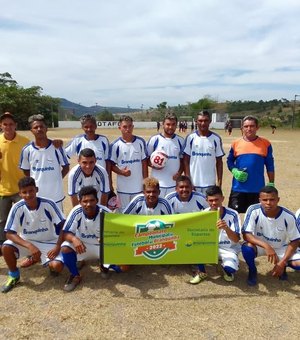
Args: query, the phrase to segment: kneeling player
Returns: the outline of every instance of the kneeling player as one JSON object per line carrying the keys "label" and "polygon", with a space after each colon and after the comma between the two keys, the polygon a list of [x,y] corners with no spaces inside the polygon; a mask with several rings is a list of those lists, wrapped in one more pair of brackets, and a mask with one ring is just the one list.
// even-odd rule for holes
{"label": "kneeling player", "polygon": [[[2,286],[2,292],[5,293],[12,289],[20,280],[20,273],[17,264],[17,258],[28,255],[32,256],[35,262],[41,261],[44,266],[49,265],[50,270],[54,272],[60,272],[63,268],[63,261],[60,253],[60,249],[62,241],[62,234],[61,230],[65,219],[63,215],[55,203],[51,200],[36,196],[38,191],[34,179],[30,177],[25,177],[20,180],[18,184],[19,188],[19,193],[22,199],[13,206],[9,214],[5,229],[7,238],[2,247],[2,252],[9,270],[7,283]],[[57,237],[56,230],[60,230],[60,236]]]}
{"label": "kneeling player", "polygon": [[91,186],[87,186],[82,188],[81,188],[78,194],[79,200],[79,204],[72,209],[67,218],[65,225],[63,229],[64,239],[61,250],[65,264],[70,271],[70,275],[64,287],[65,291],[69,292],[75,289],[77,285],[81,282],[82,278],[77,267],[77,257],[79,261],[95,259],[99,259],[100,216],[100,211],[111,212],[108,208],[98,204],[97,192],[95,188]]}
{"label": "kneeling player", "polygon": [[268,256],[268,261],[274,265],[272,272],[272,277],[278,277],[283,280],[287,280],[286,267],[288,266],[296,270],[300,270],[300,252],[297,248],[300,238],[299,226],[297,225],[295,215],[285,208],[278,205],[279,200],[277,188],[267,186],[260,189],[259,198],[260,203],[250,206],[246,212],[244,224],[242,230],[245,242],[242,246],[242,252],[245,260],[249,268],[249,273],[247,282],[249,286],[253,286],[257,284],[257,269],[255,263],[255,257],[264,255]]}
{"label": "kneeling player", "polygon": [[[219,210],[220,219],[218,220],[216,225],[219,231],[219,257],[221,261],[221,265],[224,273],[223,277],[228,282],[232,282],[234,279],[234,273],[239,269],[239,264],[238,255],[240,251],[240,246],[239,242],[240,238],[240,219],[238,213],[233,209],[223,206],[224,197],[221,188],[217,186],[212,186],[206,190],[206,198],[210,208],[204,209],[207,211],[212,210],[214,211]],[[206,270],[204,264],[198,265],[198,270],[195,276],[190,281],[191,284],[197,284],[207,278]]]}

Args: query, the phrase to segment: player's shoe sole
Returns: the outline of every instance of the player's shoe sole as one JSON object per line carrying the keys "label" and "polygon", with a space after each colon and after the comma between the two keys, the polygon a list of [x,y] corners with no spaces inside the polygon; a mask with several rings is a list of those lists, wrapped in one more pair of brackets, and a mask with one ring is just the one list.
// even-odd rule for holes
{"label": "player's shoe sole", "polygon": [[202,272],[201,273],[197,273],[189,282],[191,284],[198,284],[203,281],[207,278],[207,274]]}
{"label": "player's shoe sole", "polygon": [[81,283],[82,279],[83,278],[79,275],[76,276],[70,275],[64,286],[63,290],[67,292],[71,292],[72,291]]}
{"label": "player's shoe sole", "polygon": [[6,293],[10,291],[12,289],[19,283],[20,279],[20,277],[14,278],[10,276],[8,276],[8,278],[5,284],[1,287],[1,291],[2,293]]}

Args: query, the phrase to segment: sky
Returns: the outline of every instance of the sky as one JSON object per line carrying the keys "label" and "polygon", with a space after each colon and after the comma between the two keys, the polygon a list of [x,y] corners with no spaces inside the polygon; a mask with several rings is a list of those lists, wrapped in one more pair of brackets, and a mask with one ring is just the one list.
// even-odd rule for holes
{"label": "sky", "polygon": [[0,73],[9,72],[19,85],[24,87],[41,86],[45,95],[64,98],[86,106],[117,106],[147,109],[165,101],[171,106],[197,101],[207,95],[220,102],[238,100],[268,100],[286,98],[293,101],[295,94],[300,94],[300,0],[205,0],[31,0],[0,0]]}

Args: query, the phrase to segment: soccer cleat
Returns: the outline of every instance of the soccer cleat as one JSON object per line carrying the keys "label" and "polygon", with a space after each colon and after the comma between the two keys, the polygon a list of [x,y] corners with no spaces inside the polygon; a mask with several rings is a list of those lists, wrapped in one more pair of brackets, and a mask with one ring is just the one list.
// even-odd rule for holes
{"label": "soccer cleat", "polygon": [[13,277],[9,275],[7,280],[6,282],[1,288],[2,293],[6,293],[10,291],[12,289],[19,283],[20,277],[14,278]]}
{"label": "soccer cleat", "polygon": [[188,282],[191,284],[198,284],[203,281],[207,278],[207,274],[203,272],[199,272]]}
{"label": "soccer cleat", "polygon": [[288,279],[288,275],[286,271],[286,267],[282,275],[279,276],[279,280],[283,281],[287,281]]}
{"label": "soccer cleat", "polygon": [[226,282],[233,282],[234,280],[234,274],[229,274],[225,272],[224,271],[223,277]]}
{"label": "soccer cleat", "polygon": [[76,276],[70,275],[64,286],[63,290],[67,292],[70,292],[74,290],[80,283],[82,279],[83,278],[79,275]]}
{"label": "soccer cleat", "polygon": [[21,263],[20,266],[22,268],[27,268],[39,262],[40,261],[35,261],[33,257],[31,256],[26,257]]}
{"label": "soccer cleat", "polygon": [[257,283],[257,271],[249,271],[247,282],[248,285],[251,286],[255,286]]}

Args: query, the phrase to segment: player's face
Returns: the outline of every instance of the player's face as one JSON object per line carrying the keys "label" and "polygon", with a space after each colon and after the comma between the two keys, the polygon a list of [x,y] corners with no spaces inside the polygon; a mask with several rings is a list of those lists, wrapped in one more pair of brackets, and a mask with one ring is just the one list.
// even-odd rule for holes
{"label": "player's face", "polygon": [[40,121],[36,121],[32,123],[31,127],[31,131],[36,138],[43,138],[47,137],[47,128],[44,122]]}
{"label": "player's face", "polygon": [[165,137],[169,137],[169,138],[173,136],[176,130],[177,126],[176,120],[172,119],[166,119],[163,124],[163,128]]}
{"label": "player's face", "polygon": [[125,140],[132,137],[133,130],[134,126],[132,122],[128,121],[122,121],[119,127],[120,132],[121,131],[122,136]]}
{"label": "player's face", "polygon": [[176,186],[176,190],[178,194],[181,201],[188,201],[191,195],[192,191],[192,185],[187,181],[179,181]]}
{"label": "player's face", "polygon": [[199,130],[201,134],[205,134],[207,133],[209,129],[210,121],[209,117],[207,116],[198,115],[196,123],[197,123],[198,130]]}
{"label": "player's face", "polygon": [[160,191],[157,187],[153,187],[147,186],[144,189],[144,194],[146,202],[148,208],[153,208],[157,205],[160,192]]}
{"label": "player's face", "polygon": [[224,200],[224,196],[220,195],[214,195],[212,196],[207,196],[207,201],[209,205],[211,210],[215,211],[222,207],[222,204]]}
{"label": "player's face", "polygon": [[88,157],[80,156],[79,161],[78,161],[81,168],[84,174],[84,175],[89,176],[91,175],[95,167],[96,163],[96,158],[94,157]]}
{"label": "player's face", "polygon": [[242,133],[245,139],[252,140],[256,138],[256,134],[258,129],[258,127],[255,122],[256,121],[250,120],[246,120],[243,124],[242,129]]}
{"label": "player's face", "polygon": [[267,216],[276,214],[278,209],[278,205],[279,199],[278,195],[275,194],[277,193],[262,193],[264,192],[260,193],[259,200],[263,209],[265,212]]}
{"label": "player's face", "polygon": [[9,138],[13,138],[15,135],[15,133],[17,125],[12,119],[8,118],[4,118],[1,123],[1,125],[0,125],[5,137]]}
{"label": "player's face", "polygon": [[88,139],[90,139],[94,138],[96,129],[97,127],[94,123],[90,121],[86,121],[82,126],[82,128]]}
{"label": "player's face", "polygon": [[84,195],[79,202],[83,209],[85,214],[90,218],[94,218],[96,213],[96,208],[98,201],[94,195]]}
{"label": "player's face", "polygon": [[37,187],[33,186],[29,186],[22,188],[19,190],[19,194],[22,200],[23,198],[24,200],[28,206],[34,206],[36,202],[36,196],[38,189]]}

